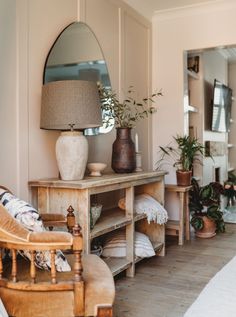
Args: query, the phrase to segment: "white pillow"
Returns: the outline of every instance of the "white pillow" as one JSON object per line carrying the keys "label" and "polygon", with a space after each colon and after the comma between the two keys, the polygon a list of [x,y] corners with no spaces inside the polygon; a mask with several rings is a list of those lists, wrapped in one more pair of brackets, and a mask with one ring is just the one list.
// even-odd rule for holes
{"label": "white pillow", "polygon": [[[134,203],[134,209],[137,214],[141,214],[145,213],[147,216],[147,220],[149,224],[152,220],[153,221],[161,225],[166,223],[168,219],[168,214],[164,207],[155,199],[149,195],[147,194],[142,194],[135,196]],[[118,203],[119,208],[122,209],[126,210],[126,203],[125,198],[121,198]]]}
{"label": "white pillow", "polygon": [[[125,232],[123,231],[119,231],[115,233],[108,239],[104,245],[102,255],[104,257],[125,257],[126,255],[126,241]],[[135,232],[135,256],[144,258],[145,257],[150,257],[155,255],[155,252],[151,243],[147,235],[144,234],[139,232]]]}

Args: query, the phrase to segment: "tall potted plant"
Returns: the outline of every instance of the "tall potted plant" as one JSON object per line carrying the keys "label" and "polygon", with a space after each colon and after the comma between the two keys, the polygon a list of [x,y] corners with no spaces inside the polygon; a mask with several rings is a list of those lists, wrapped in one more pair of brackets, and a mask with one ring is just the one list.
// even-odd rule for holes
{"label": "tall potted plant", "polygon": [[121,103],[119,100],[115,92],[102,86],[99,86],[99,89],[102,107],[102,111],[105,113],[103,121],[108,126],[114,124],[116,128],[116,139],[113,144],[112,157],[112,169],[117,173],[129,173],[134,171],[136,166],[135,147],[134,143],[131,138],[131,130],[136,124],[139,121],[146,118],[156,112],[156,108],[151,104],[155,102],[155,98],[162,95],[161,91],[157,92],[146,98],[144,98],[139,102],[136,101],[133,96],[134,92],[131,86],[127,93],[127,97]]}
{"label": "tall potted plant", "polygon": [[175,145],[169,145],[164,147],[162,146],[159,147],[161,152],[161,157],[158,163],[160,166],[160,163],[166,160],[167,162],[172,161],[172,166],[176,167],[177,183],[180,186],[186,186],[191,185],[191,179],[193,167],[194,163],[201,163],[201,159],[204,153],[204,146],[199,142],[197,138],[192,137],[188,136],[182,136],[178,135],[174,137]]}

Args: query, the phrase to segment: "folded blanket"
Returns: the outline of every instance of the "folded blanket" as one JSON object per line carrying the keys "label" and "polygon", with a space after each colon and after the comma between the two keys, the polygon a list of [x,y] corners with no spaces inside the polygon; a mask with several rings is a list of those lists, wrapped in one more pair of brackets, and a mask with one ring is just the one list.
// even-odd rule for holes
{"label": "folded blanket", "polygon": [[[154,198],[147,194],[143,194],[135,196],[134,203],[134,211],[138,214],[146,213],[148,222],[149,224],[152,220],[153,221],[159,224],[163,224],[167,222],[168,218],[168,216],[167,212],[163,206],[156,200]],[[125,210],[126,208],[125,198],[123,198],[119,200],[118,204],[119,208]]]}

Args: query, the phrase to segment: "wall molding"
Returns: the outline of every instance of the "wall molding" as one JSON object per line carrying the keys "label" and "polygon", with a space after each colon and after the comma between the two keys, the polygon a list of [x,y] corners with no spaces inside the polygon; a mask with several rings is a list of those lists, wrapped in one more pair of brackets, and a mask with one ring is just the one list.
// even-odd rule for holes
{"label": "wall molding", "polygon": [[213,1],[208,2],[191,5],[169,9],[156,11],[154,12],[153,21],[162,21],[181,18],[189,16],[207,14],[209,13],[221,11],[235,9],[236,7],[236,1],[234,0],[217,0]]}
{"label": "wall molding", "polygon": [[16,1],[16,24],[17,28],[16,33],[16,94],[16,109],[15,107],[16,115],[16,170],[16,195],[23,197],[27,197],[28,193],[27,185],[29,177],[29,106],[28,94],[29,58],[28,52],[29,38],[29,0],[22,0],[20,3]]}

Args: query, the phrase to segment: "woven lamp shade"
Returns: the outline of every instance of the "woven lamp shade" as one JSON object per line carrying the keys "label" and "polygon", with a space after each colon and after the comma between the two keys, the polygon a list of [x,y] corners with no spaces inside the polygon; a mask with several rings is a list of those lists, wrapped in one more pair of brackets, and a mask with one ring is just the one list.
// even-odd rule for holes
{"label": "woven lamp shade", "polygon": [[102,120],[101,105],[97,86],[95,82],[79,80],[66,80],[64,81],[58,81],[45,84],[42,89],[41,117],[40,128],[51,130],[71,130],[72,125],[74,130],[82,130],[86,128],[92,128],[102,126]]}

